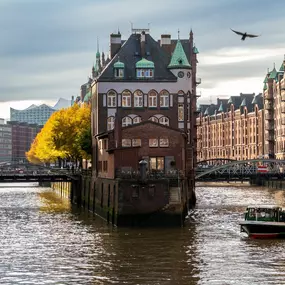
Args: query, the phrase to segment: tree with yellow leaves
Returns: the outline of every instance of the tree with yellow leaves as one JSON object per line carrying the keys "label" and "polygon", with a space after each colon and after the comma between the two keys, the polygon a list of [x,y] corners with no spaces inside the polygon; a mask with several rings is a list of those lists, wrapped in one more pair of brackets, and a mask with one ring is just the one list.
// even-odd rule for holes
{"label": "tree with yellow leaves", "polygon": [[76,104],[66,109],[62,109],[53,113],[40,132],[36,137],[30,149],[26,154],[28,160],[33,163],[37,161],[44,162],[44,163],[55,162],[56,160],[67,159],[71,161],[77,161],[83,159],[90,159],[91,151],[87,146],[91,144],[91,113],[90,106],[86,105],[80,106]]}

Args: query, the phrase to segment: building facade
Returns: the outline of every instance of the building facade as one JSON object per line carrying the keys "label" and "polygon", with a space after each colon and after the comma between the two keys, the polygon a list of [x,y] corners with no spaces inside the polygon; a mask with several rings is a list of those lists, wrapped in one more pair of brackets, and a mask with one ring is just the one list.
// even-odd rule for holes
{"label": "building facade", "polygon": [[40,106],[34,105],[32,105],[27,108],[23,110],[19,110],[12,108],[10,108],[10,121],[14,121],[26,123],[31,124],[44,125],[46,122],[54,112],[62,108],[66,108],[70,106],[71,106],[71,101],[66,99],[60,98],[56,104],[52,107],[45,104],[39,105]]}
{"label": "building facade", "polygon": [[22,163],[27,162],[26,156],[25,153],[30,150],[31,145],[34,140],[36,136],[40,131],[42,127],[38,125],[34,124],[30,124],[12,121],[11,122],[7,122],[7,126],[11,129],[11,134],[12,151],[11,160],[14,162],[18,162]]}
{"label": "building facade", "polygon": [[[117,197],[121,197],[114,206],[119,216],[124,216],[124,222],[129,216],[135,217],[135,213],[147,216],[157,213],[164,214],[160,209],[169,207],[169,200],[170,192],[181,202],[187,196],[190,201],[189,193],[193,193],[194,183],[194,171],[196,144],[196,124],[195,120],[196,102],[196,87],[200,82],[196,77],[197,57],[198,49],[194,46],[192,30],[188,40],[172,40],[170,35],[162,35],[160,41],[156,41],[152,38],[147,29],[143,30],[133,30],[130,36],[126,41],[122,41],[120,33],[110,35],[110,57],[106,66],[101,65],[97,57],[96,66],[93,70],[92,95],[93,176],[94,180],[94,191],[99,192],[97,198],[103,208]],[[147,173],[159,174],[163,176],[175,171],[185,179],[181,184],[171,189],[158,180],[146,181],[142,184],[137,181],[129,180],[129,184],[124,180],[125,193],[121,192],[120,179],[123,174],[133,174],[138,173],[142,170],[141,161],[146,165]],[[177,202],[179,206],[172,211],[175,215],[182,205]],[[181,221],[186,209],[182,207],[184,212],[177,215]]]}
{"label": "building facade", "polygon": [[262,94],[242,94],[241,92],[240,96],[232,96],[227,99],[217,99],[217,104],[201,105],[198,110],[199,114],[197,118],[197,157],[198,161],[220,158],[242,160],[260,158],[264,157],[265,153],[264,124],[264,117],[263,98]]}
{"label": "building facade", "polygon": [[0,119],[0,162],[7,162],[12,160],[12,129],[10,125],[5,124],[4,119]]}
{"label": "building facade", "polygon": [[285,159],[285,82],[284,71],[285,59],[280,66],[279,70],[276,70],[275,65],[271,72],[267,72],[264,82],[263,92],[265,115],[265,157],[268,158]]}

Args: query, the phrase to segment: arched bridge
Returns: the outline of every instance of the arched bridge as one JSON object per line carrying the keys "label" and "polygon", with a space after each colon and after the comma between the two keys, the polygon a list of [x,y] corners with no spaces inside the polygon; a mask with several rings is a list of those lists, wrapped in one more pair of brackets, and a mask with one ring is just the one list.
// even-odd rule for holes
{"label": "arched bridge", "polygon": [[0,183],[7,182],[46,182],[69,181],[73,181],[78,179],[79,172],[75,172],[67,169],[61,169],[48,167],[41,165],[37,165],[26,163],[1,162],[0,162]]}
{"label": "arched bridge", "polygon": [[249,160],[245,160],[241,161],[236,160],[232,161],[228,161],[228,163],[224,163],[219,165],[215,164],[212,167],[209,163],[207,167],[199,167],[199,162],[197,162],[196,175],[195,177],[196,181],[217,181],[240,180],[247,180],[252,179],[258,177],[263,177],[267,179],[272,179],[285,178],[285,160],[265,159],[253,159]]}

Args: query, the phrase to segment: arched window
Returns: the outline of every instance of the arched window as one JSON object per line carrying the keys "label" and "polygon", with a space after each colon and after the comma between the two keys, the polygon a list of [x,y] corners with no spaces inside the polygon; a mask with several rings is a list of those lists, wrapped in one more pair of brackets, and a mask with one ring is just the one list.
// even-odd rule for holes
{"label": "arched window", "polygon": [[153,116],[149,118],[149,120],[157,123],[159,122],[158,118],[154,116]]}
{"label": "arched window", "polygon": [[110,107],[116,107],[116,93],[112,90],[108,92],[107,97],[107,106]]}
{"label": "arched window", "polygon": [[127,116],[123,118],[122,121],[122,127],[126,127],[127,126],[132,125],[132,118]]}
{"label": "arched window", "polygon": [[148,106],[151,107],[157,107],[157,93],[153,90],[149,92],[148,97]]}
{"label": "arched window", "polygon": [[108,116],[107,123],[107,130],[110,131],[108,130],[113,130],[114,129],[115,117],[114,116],[110,116],[109,118]]}
{"label": "arched window", "polygon": [[137,116],[133,118],[133,124],[137,124],[141,122],[142,121],[140,116]]}
{"label": "arched window", "polygon": [[134,107],[143,107],[143,95],[142,91],[138,90],[134,92]]}
{"label": "arched window", "polygon": [[122,92],[122,107],[131,107],[131,92],[127,90],[126,90]]}
{"label": "arched window", "polygon": [[169,95],[168,91],[164,90],[160,92],[160,107],[169,107]]}
{"label": "arched window", "polygon": [[179,92],[178,90],[178,95],[183,96],[184,96],[184,93],[181,89]]}
{"label": "arched window", "polygon": [[169,118],[167,117],[162,117],[159,119],[159,123],[163,125],[169,126]]}

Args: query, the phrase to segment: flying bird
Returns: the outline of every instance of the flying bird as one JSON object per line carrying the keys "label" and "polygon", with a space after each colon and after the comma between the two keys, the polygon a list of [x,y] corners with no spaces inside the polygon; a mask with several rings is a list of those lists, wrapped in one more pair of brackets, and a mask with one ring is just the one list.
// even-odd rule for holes
{"label": "flying bird", "polygon": [[257,37],[260,35],[247,34],[246,32],[244,33],[236,31],[231,29],[233,32],[237,34],[242,36],[241,40],[243,40],[244,41],[247,37],[252,38]]}

